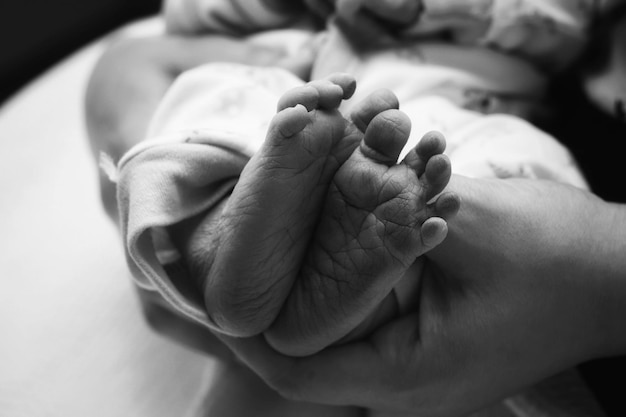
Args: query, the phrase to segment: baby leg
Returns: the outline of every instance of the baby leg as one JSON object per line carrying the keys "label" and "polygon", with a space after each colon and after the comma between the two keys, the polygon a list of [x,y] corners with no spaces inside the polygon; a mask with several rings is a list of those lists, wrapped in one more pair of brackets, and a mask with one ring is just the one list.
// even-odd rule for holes
{"label": "baby leg", "polygon": [[342,117],[338,110],[341,101],[354,94],[355,80],[348,75],[334,75],[327,79],[310,83],[285,94],[279,102],[277,114],[271,124],[264,145],[249,161],[223,211],[217,226],[217,238],[215,257],[205,274],[204,293],[208,313],[217,325],[227,332],[239,336],[250,336],[264,331],[274,320],[286,298],[298,272],[330,182],[337,169],[349,157],[362,135]]}
{"label": "baby leg", "polygon": [[[276,349],[286,354],[298,356],[311,354],[342,338],[372,314],[418,257],[441,242],[447,230],[445,220],[433,217],[454,214],[459,202],[452,196],[452,203],[428,205],[429,201],[443,190],[451,176],[450,162],[442,153],[446,145],[441,135],[430,134],[398,165],[397,160],[409,136],[410,120],[399,110],[388,108],[371,117],[372,104],[368,101],[353,118],[357,125],[364,124],[364,136],[358,147],[336,173],[329,188],[322,214],[299,276],[278,318],[265,334],[267,340]],[[380,96],[368,99],[379,103]]]}

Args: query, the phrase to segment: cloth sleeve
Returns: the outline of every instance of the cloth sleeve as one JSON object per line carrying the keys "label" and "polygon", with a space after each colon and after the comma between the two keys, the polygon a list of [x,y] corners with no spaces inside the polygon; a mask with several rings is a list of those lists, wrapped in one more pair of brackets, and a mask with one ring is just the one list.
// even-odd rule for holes
{"label": "cloth sleeve", "polygon": [[184,270],[174,267],[181,257],[168,237],[168,227],[208,211],[229,195],[247,161],[263,141],[278,99],[284,91],[302,84],[301,80],[288,72],[277,68],[261,68],[230,64],[209,64],[185,73],[173,85],[157,110],[148,132],[149,139],[137,145],[126,153],[116,166],[108,165],[108,172],[117,185],[117,196],[120,225],[127,261],[135,282],[142,290],[156,292],[180,314],[217,332],[221,331],[207,315],[202,296],[190,286]]}
{"label": "cloth sleeve", "polygon": [[163,12],[169,32],[186,34],[201,33],[217,33],[235,35],[248,34],[264,30],[284,27],[301,16],[302,6],[302,1],[258,0],[164,0]]}
{"label": "cloth sleeve", "polygon": [[423,7],[419,19],[410,27],[403,31],[403,36],[420,36],[444,33],[452,37],[455,42],[485,46],[517,55],[530,60],[541,68],[550,72],[559,71],[571,63],[579,56],[586,44],[591,23],[597,12],[598,2],[593,0],[574,1],[570,0],[423,0]]}

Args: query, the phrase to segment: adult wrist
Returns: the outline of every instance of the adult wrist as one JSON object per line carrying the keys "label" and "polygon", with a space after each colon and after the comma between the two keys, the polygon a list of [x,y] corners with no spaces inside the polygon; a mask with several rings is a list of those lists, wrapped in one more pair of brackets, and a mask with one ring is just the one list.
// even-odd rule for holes
{"label": "adult wrist", "polygon": [[592,250],[587,255],[593,267],[593,271],[588,278],[593,287],[590,297],[594,297],[597,301],[598,316],[595,324],[597,337],[594,358],[622,355],[626,355],[626,205],[602,202],[592,216],[590,220],[591,229],[588,234],[590,241],[588,246]]}
{"label": "adult wrist", "polygon": [[[447,190],[459,193],[461,200],[461,212],[449,223],[450,231],[447,241],[477,253],[490,252],[509,263],[501,278],[514,280],[502,285],[519,286],[518,291],[527,292],[526,296],[544,312],[546,328],[552,328],[554,346],[564,364],[573,365],[587,360],[626,353],[626,326],[622,320],[626,314],[626,206],[605,202],[591,193],[569,186],[548,181],[528,180],[482,180],[453,176]],[[446,259],[447,264],[455,264],[454,259]]]}

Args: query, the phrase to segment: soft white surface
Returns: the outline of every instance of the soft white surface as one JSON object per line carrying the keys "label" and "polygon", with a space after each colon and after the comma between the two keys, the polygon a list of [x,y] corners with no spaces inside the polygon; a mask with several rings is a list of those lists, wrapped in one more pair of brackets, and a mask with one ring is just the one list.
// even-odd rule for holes
{"label": "soft white surface", "polygon": [[127,273],[116,230],[105,216],[99,202],[96,169],[91,157],[83,123],[82,100],[87,77],[103,46],[100,42],[83,50],[42,76],[0,109],[0,416],[108,416],[185,416],[202,385],[202,376],[212,365],[211,361],[157,336],[144,323]]}

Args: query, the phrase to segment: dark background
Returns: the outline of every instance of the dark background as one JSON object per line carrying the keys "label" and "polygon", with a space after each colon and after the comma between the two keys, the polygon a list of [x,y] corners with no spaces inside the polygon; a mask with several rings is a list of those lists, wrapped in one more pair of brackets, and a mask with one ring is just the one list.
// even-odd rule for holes
{"label": "dark background", "polygon": [[157,12],[160,6],[160,0],[0,0],[0,105],[10,95],[43,70],[79,47],[111,30],[125,22]]}
{"label": "dark background", "polygon": [[[2,0],[0,6],[0,104],[27,82],[35,77],[48,67],[82,46],[126,22],[158,12],[160,0],[12,0]],[[624,184],[624,155],[619,152],[626,140],[626,130],[624,125],[598,111],[589,104],[580,90],[576,72],[562,76],[553,88],[558,110],[556,121],[545,127],[570,148],[578,160],[594,191],[608,201],[626,202],[626,188]],[[612,417],[626,417],[626,358],[595,361],[581,366],[581,370],[599,399]]]}

